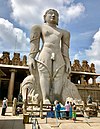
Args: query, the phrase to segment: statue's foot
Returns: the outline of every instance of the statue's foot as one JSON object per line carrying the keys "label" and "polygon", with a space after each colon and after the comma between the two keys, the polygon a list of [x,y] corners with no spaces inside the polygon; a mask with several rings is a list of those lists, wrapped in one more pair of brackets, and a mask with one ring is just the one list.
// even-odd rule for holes
{"label": "statue's foot", "polygon": [[49,99],[46,99],[42,102],[45,104],[51,104]]}

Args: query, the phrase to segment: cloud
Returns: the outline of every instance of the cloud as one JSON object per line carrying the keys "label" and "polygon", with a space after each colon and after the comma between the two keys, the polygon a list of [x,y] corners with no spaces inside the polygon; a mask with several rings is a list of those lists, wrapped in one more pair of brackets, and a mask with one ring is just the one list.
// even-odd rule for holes
{"label": "cloud", "polygon": [[13,51],[13,52],[17,50],[20,51],[26,51],[27,49],[27,45],[29,44],[29,40],[26,36],[26,32],[25,34],[21,29],[17,28],[14,27],[12,23],[7,20],[6,20],[2,18],[0,18],[0,46],[1,50],[6,51]]}
{"label": "cloud", "polygon": [[80,60],[83,53],[80,51],[79,52],[75,54],[72,60],[74,61],[76,59]]}
{"label": "cloud", "polygon": [[14,20],[18,22],[19,22],[20,25],[26,28],[30,29],[33,24],[38,24],[43,23],[43,17],[45,10],[47,10],[49,8],[53,8],[57,10],[60,14],[60,20],[64,22],[64,23],[69,22],[72,20],[77,18],[78,17],[84,12],[85,8],[82,3],[73,4],[74,0],[49,0],[51,1],[43,0],[44,1],[40,0],[29,0],[31,1],[23,0],[10,0],[11,2],[12,13],[11,15]]}
{"label": "cloud", "polygon": [[61,13],[61,20],[66,23],[68,23],[74,20],[75,19],[76,19],[82,15],[82,14],[85,10],[85,8],[83,4],[82,3],[78,3],[76,4],[72,4],[68,7],[65,7],[64,5],[64,7],[60,9]]}
{"label": "cloud", "polygon": [[49,1],[45,0],[41,1],[43,0],[29,0],[31,1],[23,0],[11,0],[12,14],[12,18],[16,20],[18,22],[19,22],[20,25],[26,27],[26,28],[30,28],[33,24],[38,24],[42,23],[44,10],[48,9],[49,8],[56,8],[56,7],[61,5],[62,4],[62,0],[57,1],[59,0],[52,1],[54,0]]}
{"label": "cloud", "polygon": [[69,5],[74,2],[74,0],[62,0],[65,2],[63,3]]}
{"label": "cloud", "polygon": [[89,60],[90,63],[94,63],[96,66],[96,72],[99,73],[100,73],[100,27],[98,31],[97,31],[93,37],[93,41],[94,40],[89,49],[87,50],[86,51],[86,55],[88,56]]}
{"label": "cloud", "polygon": [[88,55],[90,57],[90,59],[94,59],[97,60],[95,59],[100,60],[100,28],[97,33],[96,31],[96,33],[93,37],[94,40],[92,44],[88,50],[86,50],[87,57]]}
{"label": "cloud", "polygon": [[81,39],[82,37],[86,39],[90,37],[92,36],[90,35],[92,35],[96,32],[93,30],[89,31],[83,33],[80,33]]}

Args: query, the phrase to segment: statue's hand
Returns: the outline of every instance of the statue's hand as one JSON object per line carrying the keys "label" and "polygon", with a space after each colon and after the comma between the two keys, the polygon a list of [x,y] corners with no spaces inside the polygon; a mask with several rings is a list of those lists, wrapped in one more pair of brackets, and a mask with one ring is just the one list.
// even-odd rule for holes
{"label": "statue's hand", "polygon": [[71,68],[70,63],[71,62],[67,61],[66,68],[66,73],[70,74],[71,72]]}
{"label": "statue's hand", "polygon": [[36,63],[35,59],[30,57],[29,60],[29,69],[31,74],[33,74],[33,72],[36,68]]}

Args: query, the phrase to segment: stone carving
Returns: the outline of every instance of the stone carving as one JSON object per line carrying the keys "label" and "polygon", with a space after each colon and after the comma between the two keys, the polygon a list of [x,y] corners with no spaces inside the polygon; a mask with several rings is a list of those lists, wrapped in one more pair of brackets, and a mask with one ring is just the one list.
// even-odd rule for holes
{"label": "stone carving", "polygon": [[82,71],[85,72],[90,72],[90,68],[87,61],[85,60],[83,60],[82,63]]}
{"label": "stone carving", "polygon": [[22,66],[27,66],[27,57],[28,56],[24,55],[22,61],[20,59],[20,53],[14,53],[14,57],[13,57],[11,61],[10,59],[10,53],[9,52],[5,52],[4,50],[2,57],[0,59],[0,64],[14,65],[19,65],[20,66],[24,65]]}
{"label": "stone carving", "polygon": [[9,54],[11,53],[7,52],[3,52],[3,57],[2,55],[1,60],[2,58],[1,63],[9,65],[7,64],[10,64],[10,59]]}
{"label": "stone carving", "polygon": [[20,53],[14,53],[14,56],[12,60],[12,64],[15,65],[20,65]]}
{"label": "stone carving", "polygon": [[[34,97],[38,96],[36,94],[38,93],[39,94],[38,98],[38,102],[41,102],[39,101],[43,99],[42,98],[41,89],[40,90],[38,79],[36,81],[36,78],[38,78],[38,74],[37,73],[33,73],[35,74],[33,75],[32,74],[27,76],[23,81],[21,85],[21,91],[19,92],[22,92],[23,100],[27,99],[26,98],[26,95],[29,99],[31,95],[31,99],[33,94],[34,94],[33,98]],[[28,91],[28,97],[27,94],[27,89]],[[37,76],[33,76],[35,75],[37,75]]]}
{"label": "stone carving", "polygon": [[25,55],[23,56],[22,65],[25,66],[27,65],[27,56]]}
{"label": "stone carving", "polygon": [[35,90],[33,90],[28,94],[28,98],[30,102],[30,103],[37,104],[38,104],[38,100],[39,94],[35,94]]}
{"label": "stone carving", "polygon": [[90,72],[95,73],[95,67],[94,63],[91,63],[90,70]]}
{"label": "stone carving", "polygon": [[[35,92],[37,93],[40,91],[42,92],[43,102],[44,103],[49,102],[53,102],[56,100],[58,100],[62,102],[62,103],[65,102],[67,97],[77,98],[80,99],[80,96],[77,89],[75,85],[68,80],[68,77],[71,70],[70,63],[69,54],[70,38],[70,34],[68,31],[61,29],[57,27],[58,23],[59,15],[57,11],[52,9],[48,9],[50,10],[47,10],[44,16],[44,22],[46,22],[42,25],[36,25],[32,27],[30,38],[30,45],[29,64],[29,68],[31,75],[29,76],[34,77],[31,79],[35,79],[33,84],[33,86],[36,80],[38,83],[37,85],[32,87],[34,90],[37,86],[39,91]],[[40,52],[39,53],[40,42],[40,38],[42,39],[43,45]],[[24,86],[23,87],[25,90]]]}
{"label": "stone carving", "polygon": [[71,70],[76,71],[81,71],[81,66],[79,60],[74,60],[74,62]]}

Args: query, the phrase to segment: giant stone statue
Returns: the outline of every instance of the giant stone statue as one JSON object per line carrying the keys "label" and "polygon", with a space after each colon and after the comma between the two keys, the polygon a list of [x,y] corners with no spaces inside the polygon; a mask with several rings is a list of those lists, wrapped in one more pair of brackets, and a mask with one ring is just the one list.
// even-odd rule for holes
{"label": "giant stone statue", "polygon": [[[43,99],[43,103],[47,103],[49,102],[51,103],[55,101],[56,100],[58,100],[63,103],[65,102],[67,97],[75,98],[79,99],[81,98],[76,87],[68,78],[69,74],[71,71],[69,55],[70,39],[70,33],[66,30],[61,29],[57,27],[59,19],[59,15],[57,11],[53,9],[48,9],[50,10],[47,10],[44,16],[44,24],[42,25],[34,25],[31,30],[30,39],[30,45],[29,64],[29,68],[31,75],[27,77],[26,78],[24,81],[24,85],[22,82],[22,90],[24,97],[25,95],[25,93],[26,87],[32,90],[36,90],[36,93],[38,93],[40,97],[41,100],[41,98]],[[41,50],[39,50],[40,46],[40,38],[42,41],[42,45]]]}

